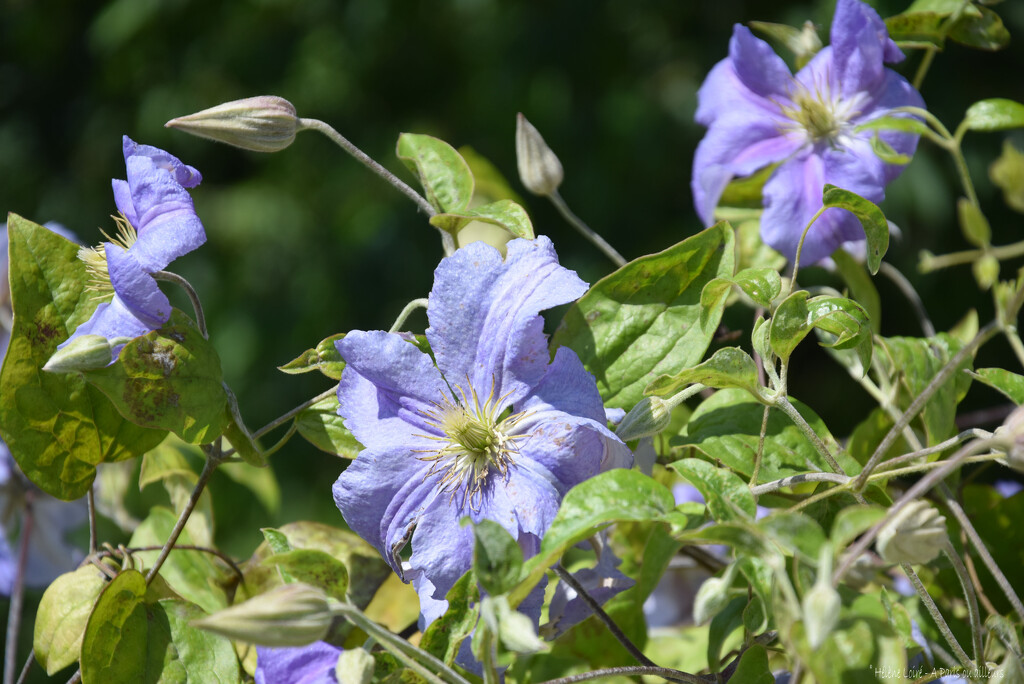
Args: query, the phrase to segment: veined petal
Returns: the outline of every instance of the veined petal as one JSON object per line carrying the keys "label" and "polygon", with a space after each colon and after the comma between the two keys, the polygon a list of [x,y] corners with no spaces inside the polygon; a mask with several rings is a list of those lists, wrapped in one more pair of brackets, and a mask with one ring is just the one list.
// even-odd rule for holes
{"label": "veined petal", "polygon": [[[173,173],[146,156],[131,156],[126,161],[127,181],[137,220],[132,224],[138,232],[138,239],[130,249],[142,267],[149,272],[162,270],[173,260],[201,246],[206,240],[204,228],[194,209],[192,198],[186,189],[178,183]],[[115,186],[115,200],[118,190]]]}
{"label": "veined petal", "polygon": [[161,149],[148,145],[142,145],[133,141],[127,136],[123,136],[122,146],[126,165],[130,157],[145,157],[151,159],[154,164],[171,172],[176,182],[184,188],[191,188],[200,184],[202,177],[199,171],[193,167],[183,163],[176,157]]}
{"label": "veined petal", "polygon": [[335,502],[349,527],[365,540],[375,546],[387,562],[399,573],[401,565],[397,554],[409,539],[425,508],[435,497],[433,482],[424,481],[429,465],[417,459],[417,454],[405,447],[385,449],[365,449],[349,465],[332,487]]}
{"label": "veined petal", "polygon": [[[875,118],[889,114],[891,109],[908,106],[922,108],[926,106],[921,96],[905,78],[893,71],[887,69],[875,90],[870,95],[872,108],[853,122],[858,125]],[[879,136],[899,154],[911,156],[915,153],[919,137],[914,134],[895,131],[880,131]],[[905,166],[894,164],[885,164],[885,184],[887,184],[898,177]],[[873,132],[863,132],[862,137],[869,140]]]}
{"label": "veined petal", "polygon": [[168,299],[158,286],[156,281],[150,273],[138,263],[132,251],[106,242],[104,246],[111,283],[117,295],[131,313],[150,329],[158,329],[170,318],[171,307]]}
{"label": "veined petal", "polygon": [[803,142],[798,136],[784,134],[784,118],[777,112],[756,117],[742,110],[728,114],[716,119],[698,146],[694,159],[691,186],[698,215],[706,226],[710,226],[714,221],[714,212],[722,193],[732,178],[749,175],[766,166],[782,161],[800,148]]}
{"label": "veined petal", "polygon": [[739,81],[753,94],[769,100],[779,97],[785,96],[791,73],[787,65],[774,51],[768,43],[754,36],[748,28],[736,23],[729,47],[729,57]]}
{"label": "veined petal", "polygon": [[128,221],[133,226],[138,226],[138,220],[133,201],[130,188],[127,181],[119,179],[112,179],[112,187],[116,205],[120,213],[123,214]]}
{"label": "veined petal", "polygon": [[831,27],[831,45],[834,76],[841,87],[843,95],[849,97],[856,93],[873,89],[883,75],[885,62],[897,62],[903,59],[902,52],[889,37],[884,23],[874,9],[858,0],[838,0],[836,10]]}
{"label": "veined petal", "polygon": [[288,648],[272,648],[257,646],[257,659],[255,675],[255,684],[338,684],[334,675],[338,659],[343,649],[321,641],[300,647]]}
{"label": "veined petal", "polygon": [[[81,335],[92,334],[99,335],[109,340],[119,337],[125,337],[134,338],[145,334],[153,330],[137,318],[127,309],[116,293],[114,298],[109,302],[99,304],[90,319],[78,326],[69,339],[58,345],[58,349],[65,347],[73,340]],[[118,345],[112,349],[112,363],[124,345]]]}
{"label": "veined petal", "polygon": [[[426,584],[422,580],[414,582],[421,599],[421,608],[427,621],[431,621],[437,616],[428,614],[429,603],[425,598],[443,602],[447,594],[455,583],[472,565],[472,555],[474,544],[473,525],[462,526],[459,521],[463,515],[458,507],[449,504],[448,495],[443,495],[434,499],[420,520],[412,537],[413,552],[408,564],[410,570],[429,580]],[[440,607],[435,604],[432,614]],[[513,530],[511,534],[517,537],[517,532]]]}
{"label": "veined petal", "polygon": [[407,447],[411,449],[428,448],[436,443],[417,435],[441,435],[440,431],[428,424],[426,414],[435,409],[433,403],[449,397],[444,381],[429,356],[396,334],[379,331],[352,331],[335,344],[346,364],[338,389],[339,411],[347,427],[364,446],[372,448]]}
{"label": "veined petal", "polygon": [[567,489],[545,468],[540,464],[527,459],[520,459],[510,470],[507,480],[499,479],[499,487],[503,489],[518,523],[520,532],[532,534],[539,538],[545,534],[558,511],[562,497]]}
{"label": "veined petal", "polygon": [[509,242],[505,261],[496,249],[482,242],[474,242],[442,261],[435,272],[435,282],[429,298],[427,336],[439,367],[452,387],[466,385],[467,378],[474,388],[485,395],[493,387],[496,397],[508,396],[505,403],[521,399],[543,376],[549,357],[540,311],[574,300],[586,291],[587,286],[574,272],[560,266],[550,239],[540,235],[536,240],[517,239]]}
{"label": "veined petal", "polygon": [[542,380],[535,387],[527,398],[518,409],[531,412],[560,411],[571,415],[590,419],[596,422],[606,421],[605,410],[593,376],[586,369],[576,353],[567,347],[559,347]]}

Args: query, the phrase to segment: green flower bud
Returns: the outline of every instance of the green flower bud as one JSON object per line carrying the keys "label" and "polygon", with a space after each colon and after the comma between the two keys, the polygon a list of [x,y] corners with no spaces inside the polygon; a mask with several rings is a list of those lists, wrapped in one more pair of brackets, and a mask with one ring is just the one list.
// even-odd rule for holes
{"label": "green flower bud", "polygon": [[520,179],[526,189],[535,195],[546,196],[556,192],[564,177],[563,168],[558,158],[546,143],[537,129],[527,120],[523,114],[519,113],[517,118],[516,137],[516,146],[517,162]]}
{"label": "green flower bud", "polygon": [[658,434],[668,426],[671,416],[671,406],[664,400],[658,397],[651,396],[642,398],[623,419],[616,429],[616,435],[624,442]]}
{"label": "green flower bud", "polygon": [[1006,448],[1008,465],[1024,473],[1024,407],[1019,407],[1009,414],[1001,427],[997,429],[996,434],[1005,437],[1008,441]]}
{"label": "green flower bud", "polygon": [[804,596],[802,602],[803,621],[808,642],[812,649],[817,649],[823,644],[838,622],[841,605],[841,598],[831,583],[832,565],[832,549],[827,544],[822,547],[816,582]]}
{"label": "green flower bud", "polygon": [[997,258],[990,254],[986,254],[973,262],[972,267],[973,273],[979,287],[983,290],[988,290],[998,280],[1000,269],[1000,264]]}
{"label": "green flower bud", "polygon": [[320,589],[301,583],[292,583],[278,586],[245,602],[235,605],[195,622],[194,626],[237,640],[272,647],[292,647],[306,645],[322,639],[327,635],[334,618],[327,596]]}
{"label": "green flower bud", "polygon": [[939,554],[948,539],[948,534],[944,517],[928,502],[921,500],[915,500],[899,511],[882,529],[877,538],[876,547],[882,558],[891,563],[900,563],[921,564],[930,562]]}
{"label": "green flower bud", "polygon": [[59,373],[94,370],[106,367],[112,360],[112,343],[100,335],[86,334],[78,337],[65,347],[56,351],[41,369],[48,372]]}
{"label": "green flower bud", "polygon": [[247,150],[259,152],[275,152],[285,149],[293,142],[300,125],[294,106],[285,99],[274,96],[259,96],[229,102],[189,115],[173,119],[165,124],[166,127],[176,128],[197,136],[229,144]]}
{"label": "green flower bud", "polygon": [[723,609],[730,599],[730,591],[736,567],[733,563],[726,568],[722,578],[713,577],[706,579],[701,585],[694,598],[693,613],[694,622],[699,625],[708,622]]}

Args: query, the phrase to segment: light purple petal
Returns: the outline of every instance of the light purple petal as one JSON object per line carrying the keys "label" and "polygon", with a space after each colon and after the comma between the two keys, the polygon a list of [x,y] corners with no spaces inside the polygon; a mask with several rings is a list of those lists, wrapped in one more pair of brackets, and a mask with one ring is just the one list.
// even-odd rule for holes
{"label": "light purple petal", "polygon": [[[192,198],[188,192],[167,169],[159,166],[151,158],[144,156],[133,156],[126,159],[127,179],[136,219],[132,224],[138,232],[138,240],[129,248],[144,269],[150,272],[162,270],[173,260],[201,246],[206,240],[204,228],[194,209]],[[115,186],[115,199],[121,199],[117,196],[118,190]]]}
{"label": "light purple petal", "polygon": [[10,596],[16,574],[16,560],[8,542],[2,525],[0,525],[0,596],[6,597]]}
{"label": "light purple petal", "polygon": [[[593,567],[581,569],[573,573],[574,577],[594,599],[603,604],[620,593],[634,586],[635,582],[619,571],[617,567],[621,562],[606,543],[598,555],[598,561]],[[588,605],[577,593],[564,582],[558,582],[549,607],[550,622],[544,626],[544,632],[557,636],[591,616],[593,612]]]}
{"label": "light purple petal", "polygon": [[306,646],[291,648],[279,648],[257,647],[257,664],[255,674],[255,684],[338,684],[334,674],[338,659],[344,649],[319,641]]}
{"label": "light purple petal", "polygon": [[855,93],[872,90],[883,76],[884,62],[898,62],[904,57],[899,49],[889,37],[884,23],[874,9],[858,0],[838,0],[832,24],[830,44],[833,51],[833,66],[835,79],[841,85],[843,95],[851,96]]}
{"label": "light purple petal", "polygon": [[535,240],[518,239],[508,243],[504,262],[497,250],[483,242],[472,243],[442,261],[435,272],[435,282],[429,298],[427,336],[439,367],[452,387],[465,386],[467,377],[478,392],[486,396],[493,387],[496,397],[507,397],[506,404],[522,398],[543,376],[550,359],[540,311],[575,300],[586,291],[587,286],[574,272],[560,266],[550,240],[542,235]]}
{"label": "light purple petal", "polygon": [[[92,334],[101,336],[109,340],[119,337],[135,338],[153,330],[133,315],[125,306],[116,294],[111,301],[99,304],[90,319],[78,326],[69,339],[58,345],[58,349],[65,347],[74,339],[81,335]],[[112,362],[123,347],[123,343],[112,348]]]}
{"label": "light purple petal", "polygon": [[755,37],[747,27],[737,24],[734,29],[729,48],[729,58],[738,79],[751,93],[767,100],[785,96],[791,76],[790,70],[783,60],[778,56],[767,42]]}
{"label": "light purple petal", "polygon": [[[925,108],[925,103],[919,93],[907,80],[897,73],[887,69],[875,90],[870,95],[870,109],[865,111],[863,115],[853,120],[856,125],[879,117],[888,115],[891,109],[899,107],[912,107]],[[878,135],[899,154],[912,156],[916,149],[919,136],[912,134],[895,131],[882,131]],[[887,164],[885,168],[885,183],[887,184],[896,178],[904,169],[903,165]],[[871,132],[865,132],[860,135],[870,141]]]}
{"label": "light purple petal", "polygon": [[136,260],[133,252],[106,242],[104,246],[111,283],[117,295],[129,311],[144,324],[151,329],[158,329],[170,318],[171,306],[167,297],[160,289],[152,275]]}
{"label": "light purple petal", "polygon": [[368,542],[374,545],[398,573],[401,566],[397,554],[408,541],[413,528],[436,495],[433,479],[424,481],[430,465],[416,458],[420,455],[403,446],[385,450],[365,449],[348,466],[333,486],[334,500],[349,527]]}
{"label": "light purple petal", "polygon": [[149,158],[158,166],[170,171],[178,184],[186,188],[191,188],[200,184],[202,177],[198,170],[181,162],[178,158],[161,149],[152,146],[135,143],[127,136],[123,136],[123,151],[126,164],[130,157],[136,156]]}
{"label": "light purple petal", "polygon": [[428,424],[424,413],[434,410],[433,402],[451,399],[439,372],[430,357],[398,335],[379,331],[353,331],[337,342],[336,347],[346,364],[338,390],[339,413],[345,420],[346,426],[364,446],[376,448],[406,446],[411,449],[428,447],[434,443],[417,435],[431,434],[440,435],[440,431]]}
{"label": "light purple petal", "polygon": [[[428,602],[426,598],[442,601],[455,583],[471,566],[474,541],[472,525],[459,525],[463,514],[460,508],[450,504],[447,494],[435,498],[415,529],[412,540],[413,553],[408,564],[411,571],[429,579],[427,583],[420,581],[415,583],[421,599],[421,611]],[[513,536],[517,536],[516,530],[509,530]],[[425,614],[430,622],[434,618]],[[438,608],[435,604],[433,613]]]}
{"label": "light purple petal", "polygon": [[126,180],[116,179],[112,179],[112,188],[116,205],[119,211],[128,221],[133,226],[138,226],[138,218],[133,201],[131,190]]}
{"label": "light purple petal", "polygon": [[533,389],[520,409],[530,411],[559,411],[598,422],[606,421],[605,410],[593,376],[585,368],[576,353],[567,347],[559,347],[543,378]]}
{"label": "light purple petal", "polygon": [[506,481],[500,481],[499,487],[504,491],[521,532],[531,534],[539,538],[544,535],[558,511],[564,490],[553,474],[538,464],[524,459],[510,469],[509,475]]}

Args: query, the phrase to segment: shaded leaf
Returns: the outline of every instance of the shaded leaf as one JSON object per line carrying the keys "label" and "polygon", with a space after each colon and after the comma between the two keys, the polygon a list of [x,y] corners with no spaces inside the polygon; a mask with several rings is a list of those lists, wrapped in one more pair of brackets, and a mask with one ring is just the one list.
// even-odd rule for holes
{"label": "shaded leaf", "polygon": [[79,374],[49,374],[39,369],[79,324],[87,320],[96,306],[95,293],[84,290],[87,279],[84,264],[77,258],[78,246],[44,228],[11,213],[8,222],[10,278],[14,323],[0,378],[0,431],[14,458],[27,477],[47,493],[65,500],[77,499],[90,490],[98,464],[137,457],[163,440],[165,431],[143,429],[126,420],[100,391],[90,386]]}
{"label": "shaded leaf", "polygon": [[732,277],[734,256],[733,232],[727,223],[720,223],[660,253],[639,258],[601,280],[570,308],[552,339],[552,347],[568,346],[577,352],[586,367],[595,377],[606,406],[629,409],[641,399],[645,387],[658,375],[672,373],[697,364],[706,352],[721,316],[721,302],[708,316],[705,324],[701,323],[700,293],[704,285],[717,276]]}
{"label": "shaded leaf", "polygon": [[732,277],[718,277],[709,282],[703,289],[701,295],[702,317],[701,324],[706,326],[708,313],[713,310],[719,300],[728,293],[733,285],[739,286],[747,296],[751,298],[758,306],[769,308],[772,302],[781,293],[781,277],[775,269],[761,267],[744,269]]}
{"label": "shaded leaf", "polygon": [[1010,34],[998,14],[988,8],[976,5],[972,5],[969,12],[965,12],[959,20],[954,23],[949,33],[950,39],[973,48],[992,51],[1003,49],[1010,43]]}
{"label": "shaded leaf", "polygon": [[106,577],[95,566],[88,564],[73,572],[63,574],[53,581],[43,595],[36,614],[33,645],[36,659],[50,676],[79,660],[84,632],[95,603],[106,583]]}
{"label": "shaded leaf", "polygon": [[287,551],[273,554],[263,560],[264,564],[280,568],[296,580],[323,590],[327,595],[345,602],[348,588],[348,574],[344,564],[333,556],[323,551],[315,549],[292,549]]}
{"label": "shaded leaf", "polygon": [[499,524],[493,521],[484,519],[474,526],[473,570],[481,587],[491,596],[502,594],[510,590],[518,580],[523,561],[523,553],[516,540]]}
{"label": "shaded leaf", "polygon": [[999,368],[983,368],[971,373],[972,377],[997,390],[1019,406],[1024,404],[1024,376]]}
{"label": "shaded leaf", "polygon": [[169,321],[160,329],[134,339],[123,348],[116,363],[106,368],[85,373],[86,379],[104,393],[124,416],[138,425],[172,431],[186,442],[199,444],[211,441],[222,433],[228,421],[227,396],[223,387],[220,360],[215,349],[185,314],[175,309]]}
{"label": "shaded leaf", "polygon": [[766,648],[758,644],[755,644],[743,652],[736,669],[728,681],[732,684],[774,684],[775,678],[769,666]]}
{"label": "shaded leaf", "polygon": [[959,222],[963,234],[966,240],[977,247],[983,248],[988,246],[991,241],[991,229],[988,221],[980,209],[966,198],[959,198],[957,206]]}
{"label": "shaded leaf", "polygon": [[299,434],[316,447],[328,453],[351,459],[356,457],[363,447],[345,426],[342,418],[338,413],[339,401],[336,395],[332,395],[301,411],[295,418]]}

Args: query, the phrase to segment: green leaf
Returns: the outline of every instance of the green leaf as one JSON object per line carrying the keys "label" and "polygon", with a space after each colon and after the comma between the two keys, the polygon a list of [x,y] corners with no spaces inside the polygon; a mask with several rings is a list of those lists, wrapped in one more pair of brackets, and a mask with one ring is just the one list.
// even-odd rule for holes
{"label": "green leaf", "polygon": [[354,459],[363,447],[345,426],[342,418],[338,413],[339,401],[336,395],[332,395],[299,412],[295,419],[299,434],[316,447],[326,452],[350,459]]}
{"label": "green leaf", "polygon": [[668,396],[676,393],[693,383],[699,383],[716,388],[727,388],[732,387],[744,389],[756,398],[760,397],[756,363],[745,351],[736,347],[727,347],[718,350],[710,359],[693,368],[685,370],[673,376],[663,375],[655,379],[645,390],[646,395]]}
{"label": "green leaf", "polygon": [[[672,455],[685,456],[690,448],[696,449],[711,459],[720,461],[747,479],[751,476],[762,423],[764,407],[746,392],[738,389],[725,389],[717,392],[701,403],[692,415],[683,433],[671,440]],[[831,469],[803,434],[781,410],[772,408],[769,412],[763,457],[757,483],[765,483],[807,471],[809,462],[818,470],[827,471]],[[857,473],[860,469],[856,462],[841,450],[823,422],[811,409],[798,401],[791,400],[795,407],[834,454],[847,473]]]}
{"label": "green leaf", "polygon": [[255,468],[245,463],[235,462],[221,464],[217,470],[249,490],[256,498],[269,514],[276,515],[280,509],[281,491],[273,468]]}
{"label": "green leaf", "polygon": [[165,432],[146,430],[126,421],[103,394],[91,386],[78,374],[52,374],[40,370],[62,341],[90,316],[96,305],[95,293],[83,289],[87,279],[84,264],[77,258],[78,246],[43,227],[11,213],[8,223],[10,279],[14,324],[0,379],[0,430],[16,462],[29,479],[47,493],[65,500],[79,499],[91,488],[98,464],[136,457],[162,441]]}
{"label": "green leaf", "polygon": [[931,129],[920,119],[903,115],[905,116],[884,116],[872,119],[856,127],[855,131],[873,130],[882,131],[898,131],[916,134],[917,135],[926,135],[930,133]]}
{"label": "green leaf", "polygon": [[971,373],[972,377],[997,390],[1019,406],[1024,404],[1024,376],[999,368],[983,368]]}
{"label": "green leaf", "polygon": [[814,26],[811,22],[806,22],[802,28],[797,28],[789,25],[757,21],[752,21],[747,24],[752,29],[763,34],[780,43],[792,53],[796,59],[797,69],[801,69],[823,46]]}
{"label": "green leaf", "polygon": [[985,248],[991,244],[991,229],[989,223],[980,208],[965,198],[960,198],[957,205],[959,222],[962,232],[966,240],[978,248]]}
{"label": "green leaf", "polygon": [[[801,623],[794,625],[793,638],[799,643],[798,651],[800,657],[808,666],[816,682],[839,682],[847,679],[850,672],[864,672],[866,676],[863,681],[905,681],[906,655],[902,642],[884,618],[852,617],[841,620],[820,648],[811,650],[807,644]],[[894,673],[894,677],[876,677],[873,672]]]}
{"label": "green leaf", "polygon": [[865,232],[867,241],[867,263],[869,271],[873,274],[877,273],[880,263],[888,248],[889,240],[888,222],[880,209],[872,202],[854,193],[832,185],[826,184],[823,191],[823,206],[831,208],[840,208],[851,212],[858,218]]}
{"label": "green leaf", "polygon": [[[183,510],[190,498],[198,477],[186,459],[184,454],[193,449],[195,457],[204,458],[202,452],[173,438],[169,438],[143,456],[139,478],[139,490],[143,489],[150,484],[161,481],[167,491],[173,510]],[[209,490],[204,490],[185,526],[195,544],[204,545],[213,545],[213,513],[212,500]]]}
{"label": "green leaf", "polygon": [[430,218],[430,224],[454,235],[458,234],[460,230],[472,221],[480,221],[501,227],[510,233],[513,237],[533,239],[534,233],[531,220],[523,207],[517,203],[507,199],[469,209],[438,214]]}
{"label": "green leaf", "polygon": [[913,7],[907,11],[885,19],[886,27],[891,38],[902,46],[909,47],[923,47],[932,46],[942,49],[944,45],[946,36],[946,29],[943,25],[947,14],[934,11],[911,11]]}
{"label": "green leaf", "polygon": [[742,617],[747,601],[745,597],[734,597],[713,617],[709,626],[709,635],[707,655],[710,668],[713,673],[721,670],[721,657],[723,649],[730,637],[735,632],[742,629],[743,624]]}
{"label": "green leaf", "polygon": [[209,442],[221,434],[227,422],[227,397],[223,386],[220,360],[215,349],[185,314],[175,309],[169,321],[160,329],[134,339],[123,348],[116,363],[106,368],[85,373],[86,379],[104,393],[125,417],[140,426],[171,431],[187,442],[194,444]]}
{"label": "green leaf", "polygon": [[36,614],[33,645],[36,659],[51,676],[80,659],[82,640],[86,625],[95,603],[106,583],[105,576],[94,565],[88,564],[73,572],[63,574],[54,580],[43,594]]}
{"label": "green leaf", "polygon": [[706,283],[718,276],[733,277],[734,241],[732,229],[727,223],[720,223],[660,253],[639,258],[599,281],[568,311],[552,340],[552,347],[568,346],[577,352],[588,371],[594,375],[606,406],[629,409],[642,398],[644,388],[658,375],[674,373],[697,364],[703,358],[720,320],[723,304],[718,304],[702,325],[700,295]]}
{"label": "green leaf", "polygon": [[615,469],[600,474],[573,487],[565,496],[556,516],[544,537],[538,554],[525,562],[523,566],[524,582],[518,586],[513,596],[515,602],[524,598],[549,567],[559,560],[566,549],[594,534],[612,522],[627,521],[657,521],[674,509],[675,502],[670,490],[650,477],[634,470]]}
{"label": "green leaf", "polygon": [[989,168],[989,176],[993,183],[1002,190],[1004,199],[1008,206],[1017,211],[1024,213],[1024,155],[1007,139],[1003,146],[1002,154]]}
{"label": "green leaf", "polygon": [[467,163],[475,180],[474,195],[475,200],[490,202],[508,199],[523,205],[523,200],[511,186],[500,170],[493,163],[470,146],[464,145],[458,148],[459,153]]}
{"label": "green leaf", "polygon": [[861,534],[866,531],[885,516],[887,510],[881,506],[871,505],[852,505],[844,508],[836,515],[831,528],[830,539],[834,549],[844,549]]}
{"label": "green leaf", "polygon": [[489,594],[493,596],[506,593],[514,586],[518,579],[523,562],[523,552],[514,538],[499,523],[484,519],[474,526],[474,539],[473,570],[481,587]]}
{"label": "green leaf", "polygon": [[961,126],[965,127],[970,130],[988,132],[1024,127],[1024,104],[1012,100],[1000,98],[977,101],[968,108]]}
{"label": "green leaf", "polygon": [[758,644],[754,644],[743,652],[736,669],[729,679],[730,684],[774,684],[775,678],[769,666],[766,648]]}
{"label": "green leaf", "polygon": [[700,459],[684,459],[671,464],[672,468],[685,478],[700,491],[713,518],[719,521],[728,521],[755,517],[756,503],[747,485],[734,473],[726,469],[717,467]]}
{"label": "green leaf", "polygon": [[334,343],[346,335],[342,333],[331,336],[323,340],[314,348],[308,350],[283,366],[279,366],[278,370],[290,374],[299,374],[317,370],[335,381],[339,381],[345,364]]}
{"label": "green leaf", "polygon": [[712,311],[722,297],[730,291],[732,286],[736,285],[759,306],[769,308],[772,302],[781,293],[781,277],[775,269],[760,267],[744,269],[732,277],[721,277],[711,280],[703,289],[701,295],[702,317],[702,325],[706,325],[708,312]]}
{"label": "green leaf", "polygon": [[856,349],[864,368],[869,368],[872,350],[872,332],[867,314],[861,305],[849,299],[837,297],[821,296],[808,300],[809,292],[800,289],[788,297],[780,304],[772,318],[769,336],[771,348],[785,362],[796,347],[812,329],[817,328],[836,336],[834,343],[822,345],[840,349]]}
{"label": "green leaf", "polygon": [[467,163],[451,145],[437,138],[428,135],[404,133],[399,136],[396,150],[396,154],[417,177],[424,188],[426,198],[438,213],[459,212],[466,209],[473,195],[474,179]]}
{"label": "green leaf", "polygon": [[[953,355],[961,348],[962,344],[946,333],[941,333],[931,338],[908,338],[904,337],[882,338],[883,362],[891,377],[898,379],[900,391],[897,397],[900,410],[905,410]],[[956,433],[955,423],[956,407],[966,393],[972,378],[962,371],[971,367],[973,361],[969,356],[946,383],[935,392],[920,414],[926,432],[928,444],[935,445]]]}
{"label": "green leaf", "polygon": [[419,645],[424,650],[450,665],[454,662],[464,639],[471,635],[477,623],[479,615],[479,589],[471,571],[461,577],[446,596],[449,606],[447,611],[430,625],[424,634]]}
{"label": "green leaf", "polygon": [[985,7],[973,5],[970,12],[966,12],[952,27],[949,33],[949,37],[956,42],[978,49],[992,51],[1003,49],[1010,43],[1010,34],[998,14]]}
{"label": "green leaf", "polygon": [[805,562],[817,563],[821,547],[827,540],[821,527],[815,520],[800,512],[778,511],[756,522],[767,537],[787,551],[787,556],[791,553],[797,553],[801,554]]}
{"label": "green leaf", "polygon": [[281,554],[289,552],[293,548],[288,539],[286,534],[274,528],[261,528],[261,532],[272,554]]}
{"label": "green leaf", "polygon": [[912,159],[910,155],[903,154],[898,152],[888,143],[884,140],[877,133],[871,137],[871,146],[873,151],[877,157],[887,164],[896,165],[904,165],[909,164]]}
{"label": "green leaf", "polygon": [[[211,613],[228,606],[227,596],[221,584],[226,579],[227,571],[213,561],[211,555],[201,551],[176,549],[171,551],[160,570],[160,575],[177,594]],[[154,546],[161,547],[169,537],[175,525],[178,516],[169,509],[157,506],[152,508],[148,517],[137,527],[127,546],[133,547]],[[151,567],[160,551],[143,551],[132,555],[147,567]],[[177,546],[193,545],[197,543],[186,526],[177,540]]]}
{"label": "green leaf", "polygon": [[880,330],[881,314],[881,301],[877,290],[866,270],[864,265],[855,260],[848,252],[841,248],[834,251],[831,257],[839,273],[849,289],[851,297],[863,306],[871,325],[872,332],[877,334]]}
{"label": "green leaf", "polygon": [[293,549],[285,552],[276,553],[264,559],[262,563],[283,569],[294,579],[321,589],[329,596],[345,602],[348,588],[348,575],[346,567],[337,559],[324,551],[313,549]]}
{"label": "green leaf", "polygon": [[83,684],[185,684],[190,681],[211,681],[225,683],[242,682],[234,649],[228,640],[193,628],[191,622],[206,615],[196,606],[180,600],[161,598],[159,591],[154,591],[155,584],[147,590],[144,576],[135,569],[121,571],[103,590],[88,621],[82,643],[81,671]]}

